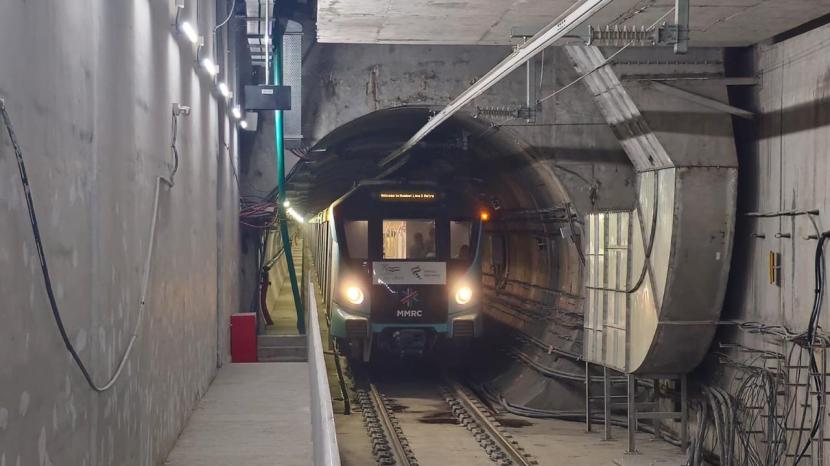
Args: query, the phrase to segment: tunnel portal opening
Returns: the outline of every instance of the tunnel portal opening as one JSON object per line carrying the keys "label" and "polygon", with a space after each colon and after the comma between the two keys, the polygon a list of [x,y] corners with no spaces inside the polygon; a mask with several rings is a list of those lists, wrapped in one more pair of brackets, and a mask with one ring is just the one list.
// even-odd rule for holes
{"label": "tunnel portal opening", "polygon": [[[578,212],[572,194],[560,180],[553,151],[540,151],[526,143],[516,132],[468,114],[457,114],[431,134],[408,154],[406,163],[398,170],[384,178],[412,181],[429,181],[467,191],[488,206],[491,217],[486,224],[482,238],[482,276],[488,344],[495,333],[499,352],[487,351],[479,368],[491,387],[520,408],[556,412],[578,409],[583,404],[583,369],[580,362],[582,322],[582,212]],[[307,151],[289,173],[287,187],[291,203],[310,215],[326,208],[361,180],[372,179],[382,172],[378,162],[398,147],[429,119],[434,108],[406,106],[373,112],[339,127],[321,139]],[[589,197],[595,194],[589,189],[576,194]]]}

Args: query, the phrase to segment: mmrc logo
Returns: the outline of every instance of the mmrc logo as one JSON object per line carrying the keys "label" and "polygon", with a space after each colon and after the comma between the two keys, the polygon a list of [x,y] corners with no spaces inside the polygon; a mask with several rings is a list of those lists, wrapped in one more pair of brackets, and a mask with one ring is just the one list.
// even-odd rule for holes
{"label": "mmrc logo", "polygon": [[412,309],[419,301],[419,292],[410,288],[406,288],[403,293],[404,296],[400,299],[401,304],[405,305],[407,309]]}
{"label": "mmrc logo", "polygon": [[410,269],[412,273],[417,279],[422,280],[423,278],[421,274],[422,270],[422,268],[421,267],[416,265]]}

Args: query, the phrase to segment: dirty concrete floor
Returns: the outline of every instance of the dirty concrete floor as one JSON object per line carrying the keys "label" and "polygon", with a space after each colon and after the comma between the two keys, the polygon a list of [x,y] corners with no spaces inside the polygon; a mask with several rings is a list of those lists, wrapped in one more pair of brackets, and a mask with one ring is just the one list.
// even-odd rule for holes
{"label": "dirty concrete floor", "polygon": [[[545,419],[531,419],[507,414],[498,417],[524,448],[538,460],[540,465],[595,466],[679,466],[685,464],[685,457],[679,448],[661,440],[655,440],[651,434],[641,433],[637,435],[639,454],[631,455],[625,454],[627,435],[626,429],[617,427],[612,430],[612,440],[606,441],[601,440],[601,426],[594,426],[594,432],[586,433],[584,423]],[[516,427],[514,422],[520,422],[522,427]]]}

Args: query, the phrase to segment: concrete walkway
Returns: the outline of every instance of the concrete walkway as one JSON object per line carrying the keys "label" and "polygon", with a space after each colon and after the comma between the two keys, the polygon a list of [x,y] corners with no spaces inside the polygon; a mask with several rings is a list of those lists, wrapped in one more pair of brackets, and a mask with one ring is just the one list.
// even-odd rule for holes
{"label": "concrete walkway", "polygon": [[[274,324],[265,328],[265,333],[269,335],[298,335],[296,309],[290,280],[286,269],[283,276],[281,283],[278,279],[279,274],[275,267],[271,271],[271,285],[267,297],[267,305]],[[297,280],[302,280],[303,242],[302,237],[297,237],[292,242],[292,253]],[[285,259],[283,255],[280,266]]]}
{"label": "concrete walkway", "polygon": [[165,463],[172,466],[214,466],[243,465],[247,466],[308,465],[312,462],[309,371],[306,363],[254,363],[250,364],[228,364],[222,368],[205,396],[196,408]]}

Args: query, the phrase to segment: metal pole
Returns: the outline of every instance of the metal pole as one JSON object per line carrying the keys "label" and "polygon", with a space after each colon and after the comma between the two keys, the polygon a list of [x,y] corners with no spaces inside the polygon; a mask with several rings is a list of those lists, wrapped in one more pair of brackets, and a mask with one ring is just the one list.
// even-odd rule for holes
{"label": "metal pole", "polygon": [[824,453],[826,397],[827,369],[826,352],[826,348],[823,343],[820,347],[820,352],[822,361],[821,364],[820,375],[821,385],[817,386],[817,390],[821,390],[819,394],[819,405],[817,409],[817,413],[814,413],[814,421],[818,416],[818,427],[817,438],[814,438],[813,443],[815,447],[814,453],[817,460],[813,463],[817,466],[822,466],[824,463]]}
{"label": "metal pole", "polygon": [[526,72],[526,108],[527,114],[525,119],[526,123],[531,123],[532,121],[531,115],[535,106],[535,102],[533,102],[533,85],[532,87],[533,59],[528,59],[525,64]]}
{"label": "metal pole", "polygon": [[269,19],[269,6],[270,0],[266,0],[265,5],[265,67],[265,82],[266,84],[270,83],[270,78],[269,74],[270,69],[269,58],[270,38],[269,29],[270,24]]}
{"label": "metal pole", "polygon": [[[285,254],[294,301],[297,323],[297,329],[300,335],[306,333],[304,309],[296,274],[284,203],[286,199],[285,190],[284,130],[283,111],[277,110],[275,114],[275,144],[277,171],[278,201],[278,213],[282,242]],[[275,85],[282,85],[281,51],[282,42],[279,38],[274,42],[273,65],[273,80]]]}
{"label": "metal pole", "polygon": [[674,46],[674,52],[677,54],[685,54],[688,50],[689,28],[690,6],[690,0],[676,0],[675,9],[675,24],[677,28],[677,42]]}
{"label": "metal pole", "polygon": [[591,433],[592,429],[592,417],[591,394],[591,383],[590,368],[590,364],[587,360],[585,363],[585,405],[586,431]]}
{"label": "metal pole", "polygon": [[611,427],[611,416],[612,400],[611,396],[612,390],[609,372],[607,366],[603,366],[603,393],[604,427],[603,440],[607,441],[612,439]]}
{"label": "metal pole", "polygon": [[688,382],[687,375],[683,374],[680,381],[681,385],[681,431],[680,436],[681,446],[681,450],[685,452],[689,446],[688,423]]}
{"label": "metal pole", "polygon": [[627,380],[627,407],[628,414],[628,453],[632,454],[637,452],[636,445],[636,435],[638,428],[636,398],[636,378],[632,375],[628,373]]}

